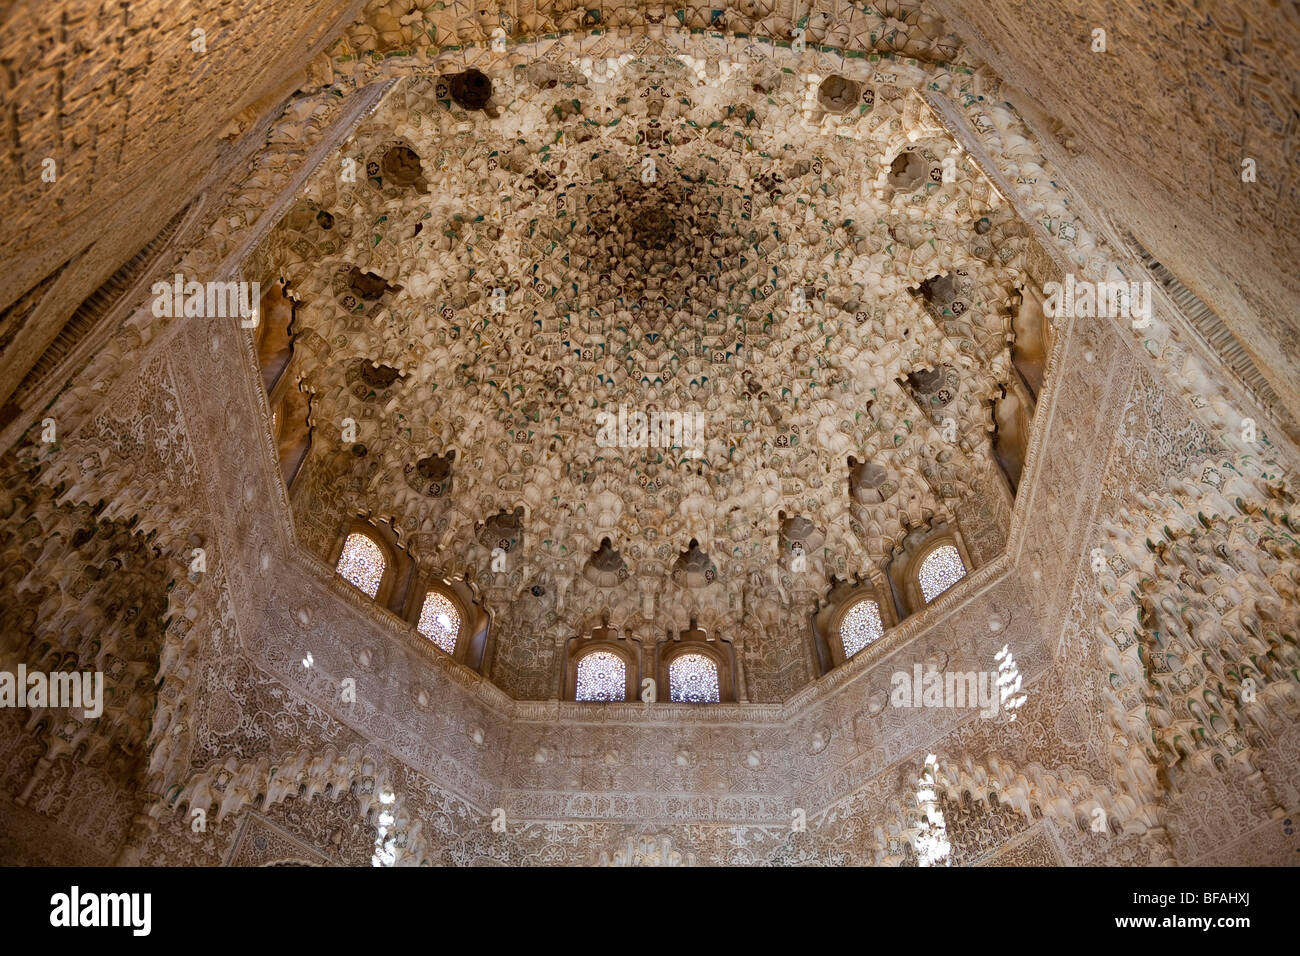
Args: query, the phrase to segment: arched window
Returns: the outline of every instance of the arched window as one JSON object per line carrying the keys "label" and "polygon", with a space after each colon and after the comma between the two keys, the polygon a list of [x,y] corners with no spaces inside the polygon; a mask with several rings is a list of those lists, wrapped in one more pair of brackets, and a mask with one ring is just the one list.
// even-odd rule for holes
{"label": "arched window", "polygon": [[640,665],[642,654],[639,638],[622,632],[609,622],[609,611],[605,609],[601,612],[600,624],[568,639],[565,650],[565,672],[564,699],[579,701],[627,701],[635,699],[640,680]]}
{"label": "arched window", "polygon": [[918,569],[917,577],[925,602],[929,603],[966,575],[966,570],[957,548],[948,544],[934,548],[925,558]]}
{"label": "arched window", "polygon": [[853,604],[841,620],[839,627],[839,633],[843,645],[845,658],[850,658],[867,646],[881,637],[883,632],[883,626],[879,606],[876,601],[864,598]]}
{"label": "arched window", "polygon": [[367,535],[359,532],[354,532],[347,537],[336,568],[338,574],[372,598],[377,595],[387,562],[379,545]]}
{"label": "arched window", "polygon": [[620,656],[609,651],[596,650],[586,654],[578,660],[575,700],[580,701],[624,701],[626,697],[626,664]]}
{"label": "arched window", "polygon": [[419,632],[430,639],[447,653],[454,655],[461,625],[460,615],[454,603],[444,593],[432,588],[425,596],[421,609],[417,628]]}
{"label": "arched window", "polygon": [[679,655],[672,660],[669,666],[670,700],[674,702],[707,703],[720,701],[718,669],[714,661],[702,654],[687,653]]}

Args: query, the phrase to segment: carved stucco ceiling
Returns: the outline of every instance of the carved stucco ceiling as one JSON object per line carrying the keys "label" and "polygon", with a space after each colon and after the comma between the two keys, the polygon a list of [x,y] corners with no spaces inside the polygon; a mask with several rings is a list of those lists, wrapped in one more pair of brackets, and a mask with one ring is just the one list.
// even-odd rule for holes
{"label": "carved stucco ceiling", "polygon": [[473,4],[420,0],[372,0],[362,11],[362,19],[347,29],[332,53],[362,57],[386,57],[445,45],[484,46],[495,40],[584,32],[596,33],[663,24],[694,30],[727,31],[750,36],[792,39],[797,28],[807,43],[902,55],[922,62],[951,62],[956,58],[962,43],[930,6],[917,0],[879,0],[869,5],[837,0],[802,5],[775,0],[739,0],[694,6],[651,2],[599,3],[588,0],[520,0],[507,4]]}
{"label": "carved stucco ceiling", "polygon": [[[860,80],[650,55],[607,60],[539,61],[494,74],[487,110],[463,109],[445,75],[403,78],[337,157],[324,164],[245,270],[285,278],[298,301],[294,373],[311,394],[316,439],[294,499],[299,519],[340,526],[357,513],[391,519],[410,552],[429,566],[471,571],[488,593],[506,662],[511,641],[560,641],[607,608],[621,625],[658,633],[693,616],[712,629],[782,632],[797,656],[810,609],[833,576],[874,575],[909,528],[977,509],[995,481],[988,403],[1009,375],[1007,299],[1023,276],[1030,232],[919,99],[926,70],[908,59],[882,61]],[[697,459],[678,449],[600,447],[597,413],[627,411],[699,411],[706,445]],[[782,511],[813,543],[806,575],[781,567]],[[510,541],[507,572],[490,574],[490,548]],[[546,695],[545,686],[506,680],[501,683],[522,696]],[[359,423],[355,445],[338,439],[345,418]],[[494,309],[494,289],[505,289],[505,311]]]}

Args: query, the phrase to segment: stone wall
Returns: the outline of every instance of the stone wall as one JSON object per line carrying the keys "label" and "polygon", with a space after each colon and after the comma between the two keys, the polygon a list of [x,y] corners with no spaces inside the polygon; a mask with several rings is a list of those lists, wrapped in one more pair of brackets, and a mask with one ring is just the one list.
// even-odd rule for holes
{"label": "stone wall", "polygon": [[[76,306],[157,235],[171,216],[266,144],[267,125],[295,90],[309,84],[306,66],[358,12],[361,0],[313,0],[298,4],[229,0],[140,2],[125,6],[77,0],[59,5],[26,0],[12,5],[0,27],[0,90],[6,103],[0,173],[7,216],[0,230],[7,268],[0,282],[0,308],[6,307],[69,261],[77,263],[51,289],[38,323],[24,329],[5,348],[6,369],[28,369],[45,350]],[[42,179],[46,159],[53,160],[53,182]],[[197,51],[196,29],[202,29],[205,52]]]}
{"label": "stone wall", "polygon": [[[1089,209],[1108,216],[1132,234],[1225,321],[1296,419],[1300,413],[1300,356],[1293,331],[1300,295],[1295,265],[1300,259],[1300,183],[1297,166],[1300,109],[1295,79],[1300,73],[1300,19],[1292,5],[1259,3],[1161,4],[1151,2],[1111,4],[1050,0],[1028,7],[1013,0],[936,0],[933,6],[962,38],[969,50],[1004,80],[1004,94],[1027,118],[1049,158],[1070,170],[1070,183]],[[1242,182],[1243,159],[1255,160],[1256,182]],[[1093,52],[1095,29],[1105,30],[1105,52]]]}

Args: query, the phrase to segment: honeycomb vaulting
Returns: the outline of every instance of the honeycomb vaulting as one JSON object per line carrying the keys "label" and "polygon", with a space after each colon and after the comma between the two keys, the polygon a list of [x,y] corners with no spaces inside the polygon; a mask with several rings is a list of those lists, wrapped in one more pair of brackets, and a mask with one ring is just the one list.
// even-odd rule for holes
{"label": "honeycomb vaulting", "polygon": [[[1,25],[6,221],[0,236],[0,670],[103,674],[103,713],[38,703],[0,706],[0,861],[23,863],[439,865],[1037,865],[1295,863],[1300,792],[1300,552],[1295,495],[1295,12],[1283,4],[1218,4],[1212,12],[1095,4],[738,2],[716,7],[532,4],[404,3],[14,4]],[[898,678],[929,671],[1015,684],[992,708],[898,701]],[[1052,284],[1150,283],[1145,317],[1047,310]],[[257,320],[156,306],[178,274],[183,282],[256,284]],[[666,442],[641,441],[641,419],[668,422]]]}

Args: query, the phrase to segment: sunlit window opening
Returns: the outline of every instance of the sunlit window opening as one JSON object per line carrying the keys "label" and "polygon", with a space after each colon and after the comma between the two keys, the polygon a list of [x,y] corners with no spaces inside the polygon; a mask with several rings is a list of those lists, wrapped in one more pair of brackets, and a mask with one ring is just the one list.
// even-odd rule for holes
{"label": "sunlit window opening", "polygon": [[930,602],[966,575],[966,569],[956,548],[951,545],[942,545],[931,552],[921,564],[918,574],[919,583],[926,603]]}
{"label": "sunlit window opening", "polygon": [[386,564],[382,551],[376,542],[365,534],[357,532],[348,536],[336,568],[338,574],[372,598],[377,594]]}
{"label": "sunlit window opening", "polygon": [[576,701],[624,701],[626,694],[626,664],[618,655],[608,651],[593,651],[583,656],[578,662],[577,673]]}
{"label": "sunlit window opening", "polygon": [[454,654],[461,624],[459,613],[447,596],[436,590],[429,590],[422,605],[417,628],[420,633],[429,638],[443,650],[449,654]]}
{"label": "sunlit window opening", "polygon": [[706,656],[698,654],[683,654],[672,661],[669,668],[670,690],[670,701],[677,702],[703,703],[720,701],[719,681],[717,665]]}
{"label": "sunlit window opening", "polygon": [[877,602],[869,599],[862,599],[855,603],[844,616],[839,628],[846,658],[851,658],[869,644],[880,638],[883,632],[883,625]]}

